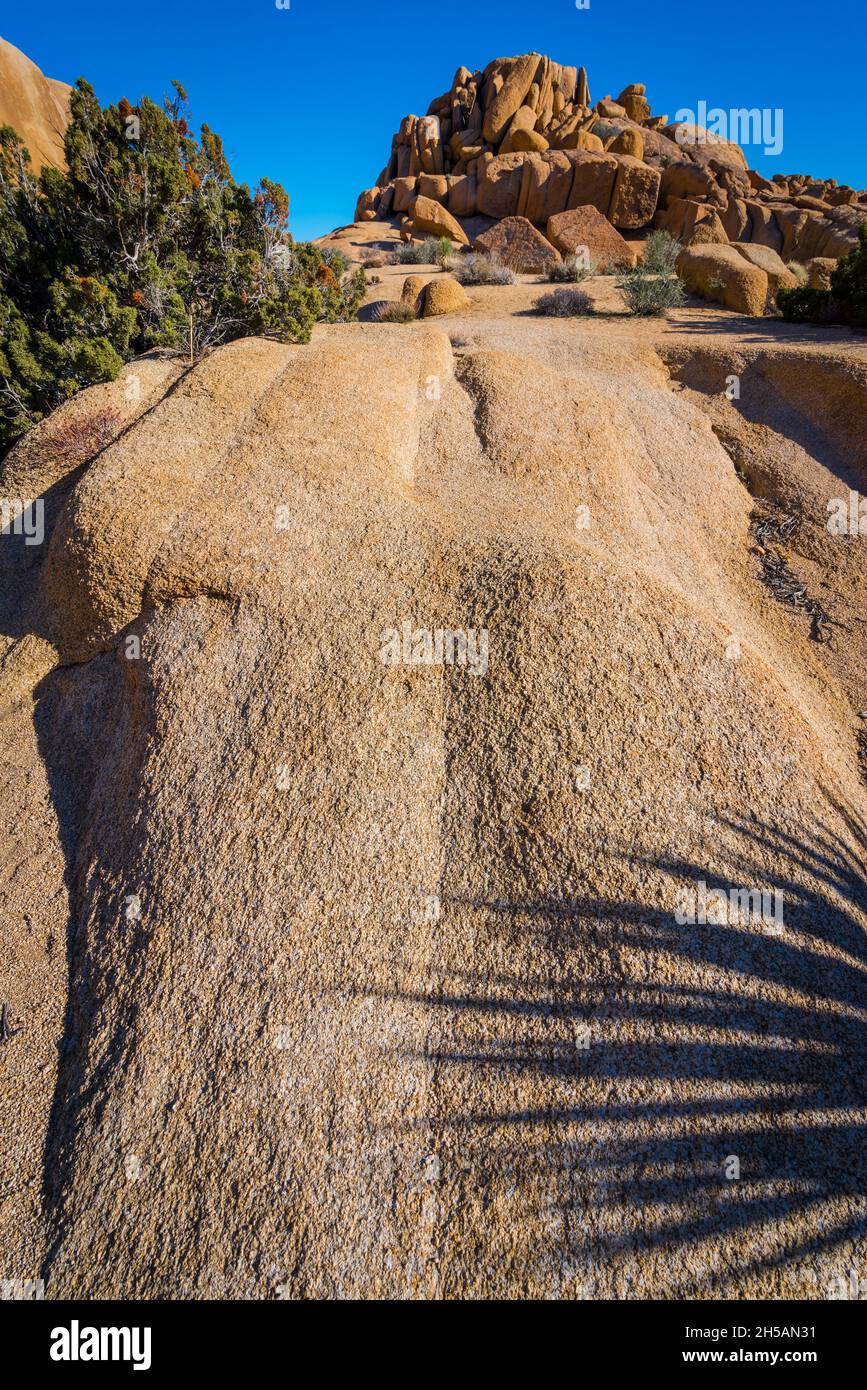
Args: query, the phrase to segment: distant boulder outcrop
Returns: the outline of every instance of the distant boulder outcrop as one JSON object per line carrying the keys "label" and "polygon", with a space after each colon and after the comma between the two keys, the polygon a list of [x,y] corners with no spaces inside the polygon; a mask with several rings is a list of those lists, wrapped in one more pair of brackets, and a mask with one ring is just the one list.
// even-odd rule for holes
{"label": "distant boulder outcrop", "polygon": [[374,184],[359,195],[354,220],[368,221],[400,214],[405,238],[431,231],[430,202],[439,202],[454,220],[524,218],[544,230],[550,217],[590,204],[622,232],[663,227],[684,244],[715,242],[755,243],[780,254],[784,261],[843,257],[855,245],[860,225],[867,217],[867,192],[798,174],[765,178],[749,168],[741,145],[697,124],[653,114],[644,83],[629,83],[614,100],[609,94],[592,106],[586,71],[534,53],[494,60],[481,72],[459,67],[447,92],[431,101],[425,116],[405,115],[393,137],[389,158]]}

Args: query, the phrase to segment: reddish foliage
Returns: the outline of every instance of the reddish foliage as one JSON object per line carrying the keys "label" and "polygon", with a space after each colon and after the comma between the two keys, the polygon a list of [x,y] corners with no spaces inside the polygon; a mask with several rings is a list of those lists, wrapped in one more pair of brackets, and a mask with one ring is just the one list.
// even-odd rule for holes
{"label": "reddish foliage", "polygon": [[124,424],[123,418],[117,411],[105,407],[86,415],[68,416],[60,420],[40,438],[40,450],[54,461],[78,464],[90,459],[104,448],[117,436]]}

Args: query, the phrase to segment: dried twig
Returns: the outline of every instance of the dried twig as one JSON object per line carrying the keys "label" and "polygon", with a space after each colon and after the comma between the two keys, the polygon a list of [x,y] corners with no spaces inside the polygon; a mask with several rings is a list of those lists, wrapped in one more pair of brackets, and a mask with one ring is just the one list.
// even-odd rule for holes
{"label": "dried twig", "polygon": [[835,647],[831,627],[847,628],[845,624],[833,619],[819,601],[809,595],[806,585],[799,581],[783,555],[773,547],[773,542],[782,543],[790,540],[801,524],[800,517],[778,512],[768,512],[764,514],[754,513],[751,524],[764,580],[777,600],[804,611],[811,618],[810,635],[812,640]]}

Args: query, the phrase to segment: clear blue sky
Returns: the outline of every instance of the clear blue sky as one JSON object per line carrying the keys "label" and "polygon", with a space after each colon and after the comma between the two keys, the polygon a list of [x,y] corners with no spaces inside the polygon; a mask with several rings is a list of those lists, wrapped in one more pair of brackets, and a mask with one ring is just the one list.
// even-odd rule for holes
{"label": "clear blue sky", "polygon": [[222,136],[236,177],[253,184],[262,173],[283,182],[290,194],[292,232],[299,238],[315,236],[351,219],[358,190],[371,184],[388,157],[391,135],[406,112],[423,114],[430,100],[448,88],[456,67],[482,68],[494,57],[536,50],[564,63],[587,66],[593,101],[634,81],[645,81],[654,113],[709,106],[783,108],[784,148],[776,159],[749,148],[749,162],[763,173],[805,172],[867,187],[867,128],[864,114],[867,23],[865,0],[834,0],[822,5],[795,0],[784,6],[732,0],[725,4],[656,4],[643,0],[590,0],[590,9],[578,10],[574,0],[468,0],[464,3],[391,4],[384,0],[291,0],[291,9],[279,10],[273,0],[144,0],[40,0],[27,6],[0,0],[0,34],[29,55],[47,75],[71,82],[84,74],[103,102],[162,96],[175,76],[187,87],[196,126],[205,121]]}

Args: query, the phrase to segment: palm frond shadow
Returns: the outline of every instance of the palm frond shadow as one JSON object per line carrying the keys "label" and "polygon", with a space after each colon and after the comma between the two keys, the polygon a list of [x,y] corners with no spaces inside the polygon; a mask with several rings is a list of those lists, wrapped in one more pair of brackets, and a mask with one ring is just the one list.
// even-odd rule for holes
{"label": "palm frond shadow", "polygon": [[[444,970],[442,989],[413,996],[436,1016],[427,1060],[446,1094],[464,1096],[464,1105],[446,1102],[425,1122],[433,1137],[451,1143],[482,1185],[503,1174],[520,1187],[548,1185],[585,1263],[657,1257],[659,1288],[643,1290],[642,1297],[690,1296],[724,1288],[735,1261],[739,1281],[836,1252],[845,1260],[867,1235],[867,896],[863,876],[865,829],[848,817],[849,840],[821,825],[798,841],[771,826],[731,823],[745,856],[728,871],[729,884],[762,882],[770,854],[785,901],[785,930],[777,937],[747,925],[678,925],[672,909],[626,899],[444,900],[443,910],[482,912],[500,941],[495,954],[502,960],[511,944],[529,940],[540,969],[531,975]],[[713,879],[705,866],[671,856],[651,864],[672,884]],[[645,968],[623,972],[610,966],[625,952]],[[741,1175],[733,1182],[725,1167],[729,1158],[738,1159]],[[703,1250],[702,1274],[684,1255]],[[589,1031],[590,1045],[576,1045],[577,1026]]]}

